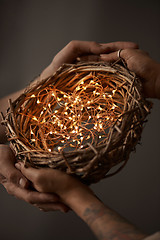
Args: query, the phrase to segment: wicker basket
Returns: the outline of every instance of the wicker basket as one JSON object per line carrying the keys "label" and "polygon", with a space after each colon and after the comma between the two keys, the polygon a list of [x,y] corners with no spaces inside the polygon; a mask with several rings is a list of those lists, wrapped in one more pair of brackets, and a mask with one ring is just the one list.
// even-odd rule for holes
{"label": "wicker basket", "polygon": [[[54,75],[38,83],[33,83],[26,89],[25,93],[20,96],[12,103],[10,99],[10,106],[5,117],[3,116],[3,123],[7,128],[7,135],[11,145],[14,150],[18,160],[28,162],[34,167],[47,167],[61,170],[78,177],[82,181],[88,184],[95,183],[102,179],[113,175],[118,172],[125,166],[130,154],[135,148],[140,139],[146,117],[150,111],[152,104],[144,99],[141,92],[141,82],[135,75],[126,68],[119,64],[109,65],[106,63],[80,63],[71,65],[66,64],[61,67]],[[115,172],[109,170],[116,166]]]}

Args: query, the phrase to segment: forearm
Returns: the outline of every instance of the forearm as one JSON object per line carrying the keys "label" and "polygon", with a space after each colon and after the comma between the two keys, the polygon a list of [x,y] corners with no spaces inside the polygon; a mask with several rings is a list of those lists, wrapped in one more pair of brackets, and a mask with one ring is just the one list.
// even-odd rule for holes
{"label": "forearm", "polygon": [[71,197],[67,199],[67,203],[71,209],[76,212],[77,215],[85,221],[96,236],[98,240],[106,240],[104,239],[111,240],[139,240],[143,239],[146,235],[139,231],[136,227],[129,223],[122,217],[118,214],[109,208],[107,207],[92,194],[86,192],[82,190],[83,191],[75,191],[75,193]]}
{"label": "forearm", "polygon": [[[23,88],[22,90],[20,90],[5,97],[1,99],[0,100],[0,112],[3,112],[1,113],[6,114],[7,109],[9,106],[8,101],[10,98],[13,102],[24,90]],[[0,143],[5,143],[7,141],[5,131],[5,126],[0,124]]]}

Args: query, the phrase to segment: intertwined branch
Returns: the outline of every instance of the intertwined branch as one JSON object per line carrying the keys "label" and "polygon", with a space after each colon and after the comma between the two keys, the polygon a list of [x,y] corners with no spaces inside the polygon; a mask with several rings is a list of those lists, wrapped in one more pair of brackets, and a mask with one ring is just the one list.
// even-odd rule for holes
{"label": "intertwined branch", "polygon": [[129,157],[130,152],[133,150],[140,139],[145,119],[150,110],[152,104],[144,99],[141,92],[141,82],[135,75],[120,65],[116,64],[113,67],[105,63],[80,63],[72,65],[64,65],[52,76],[36,84],[32,83],[26,90],[25,93],[18,97],[13,103],[10,100],[10,107],[5,117],[3,117],[3,122],[7,127],[7,134],[18,159],[29,162],[32,166],[39,167],[48,167],[62,170],[77,176],[83,181],[87,183],[93,183],[113,174],[107,174],[111,168],[121,163],[121,166],[114,173],[118,172],[126,163]]}

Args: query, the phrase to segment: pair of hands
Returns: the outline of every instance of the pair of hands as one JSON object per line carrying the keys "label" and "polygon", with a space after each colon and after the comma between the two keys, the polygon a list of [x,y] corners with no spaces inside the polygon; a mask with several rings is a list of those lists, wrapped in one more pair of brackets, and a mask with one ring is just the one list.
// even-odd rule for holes
{"label": "pair of hands", "polygon": [[[31,168],[25,169],[23,164],[15,165],[16,159],[11,149],[5,145],[0,145],[0,181],[9,193],[46,211],[53,210],[59,210],[66,212],[70,209],[67,205],[66,199],[69,193],[73,192],[75,188],[85,188],[87,192],[91,190],[78,181],[62,172],[56,170],[46,169],[37,170]],[[118,60],[117,50],[122,49],[121,56],[126,63],[129,70],[133,71],[142,78],[143,87],[144,93],[146,97],[160,98],[160,65],[150,58],[148,54],[138,49],[137,44],[130,42],[118,42],[102,44],[99,44],[95,42],[90,42],[72,41],[67,45],[56,55],[51,63],[41,74],[39,80],[46,78],[53,74],[63,63],[72,63],[76,61],[102,61],[113,62]],[[31,181],[35,190],[31,190]]]}

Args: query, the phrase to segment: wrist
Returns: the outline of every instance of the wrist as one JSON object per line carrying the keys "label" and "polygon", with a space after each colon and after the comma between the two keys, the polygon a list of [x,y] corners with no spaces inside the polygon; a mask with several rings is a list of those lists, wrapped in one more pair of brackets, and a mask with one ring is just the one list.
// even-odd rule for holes
{"label": "wrist", "polygon": [[83,219],[83,213],[86,208],[90,206],[91,203],[100,203],[100,201],[94,194],[90,188],[82,184],[82,186],[79,185],[79,186],[73,189],[62,195],[61,196],[62,201],[74,211],[77,215]]}

